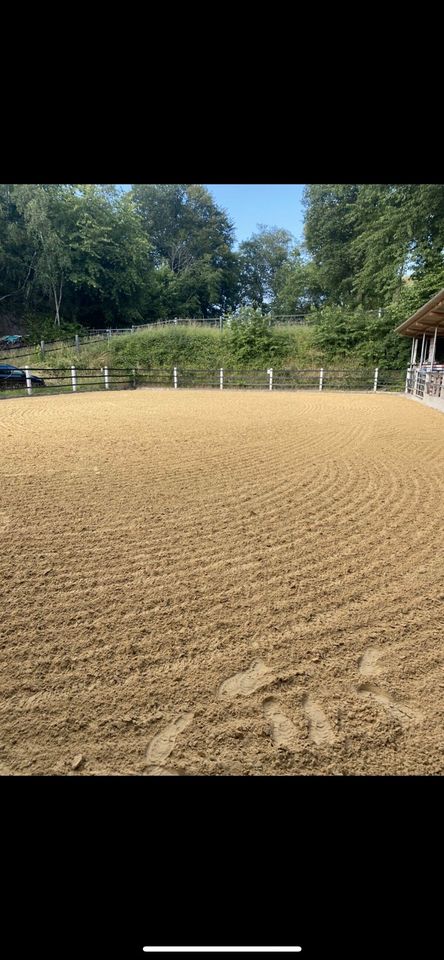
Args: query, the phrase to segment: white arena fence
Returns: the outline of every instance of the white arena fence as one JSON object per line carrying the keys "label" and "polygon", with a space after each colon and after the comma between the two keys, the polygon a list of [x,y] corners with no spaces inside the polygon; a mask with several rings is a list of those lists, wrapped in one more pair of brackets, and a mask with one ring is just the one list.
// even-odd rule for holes
{"label": "white arena fence", "polygon": [[[268,369],[236,371],[220,368],[212,370],[184,369],[177,366],[171,369],[162,368],[85,368],[77,365],[63,368],[23,367],[23,377],[18,381],[11,378],[0,378],[0,398],[6,399],[11,396],[49,395],[53,393],[74,393],[98,390],[135,389],[141,387],[231,389],[294,390],[324,390],[381,391],[402,392],[405,388],[405,370],[312,368],[294,369]],[[35,376],[44,381],[43,385],[32,380]]]}

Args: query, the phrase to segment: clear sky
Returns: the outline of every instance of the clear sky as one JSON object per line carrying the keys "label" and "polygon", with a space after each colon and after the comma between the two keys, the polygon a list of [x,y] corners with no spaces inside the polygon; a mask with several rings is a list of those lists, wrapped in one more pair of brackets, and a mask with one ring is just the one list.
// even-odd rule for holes
{"label": "clear sky", "polygon": [[303,230],[303,213],[302,202],[303,184],[204,184],[216,201],[217,205],[225,209],[235,224],[237,244],[246,239],[256,230],[258,224],[288,229],[297,240],[302,240]]}
{"label": "clear sky", "polygon": [[[303,238],[303,213],[302,202],[303,184],[204,184],[214,198],[218,206],[225,209],[235,225],[236,243],[240,243],[256,231],[258,223],[266,226],[284,228],[290,231],[298,242]],[[128,189],[130,185],[120,185]]]}

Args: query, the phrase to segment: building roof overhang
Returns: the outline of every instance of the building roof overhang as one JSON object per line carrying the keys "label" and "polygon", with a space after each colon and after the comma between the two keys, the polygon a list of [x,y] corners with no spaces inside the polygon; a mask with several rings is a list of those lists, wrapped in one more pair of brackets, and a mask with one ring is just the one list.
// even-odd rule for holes
{"label": "building roof overhang", "polygon": [[437,336],[444,336],[444,288],[434,297],[407,320],[395,329],[395,332],[405,336],[420,336],[424,334],[433,335],[437,328]]}

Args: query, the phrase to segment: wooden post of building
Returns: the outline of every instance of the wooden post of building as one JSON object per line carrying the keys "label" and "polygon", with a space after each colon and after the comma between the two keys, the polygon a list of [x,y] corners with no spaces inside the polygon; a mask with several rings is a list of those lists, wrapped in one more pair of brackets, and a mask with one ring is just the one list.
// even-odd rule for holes
{"label": "wooden post of building", "polygon": [[424,359],[425,347],[426,338],[426,334],[424,333],[423,335],[422,342],[420,358],[419,364],[421,368]]}
{"label": "wooden post of building", "polygon": [[437,334],[438,327],[435,327],[435,329],[430,360],[431,366],[433,367],[435,359]]}

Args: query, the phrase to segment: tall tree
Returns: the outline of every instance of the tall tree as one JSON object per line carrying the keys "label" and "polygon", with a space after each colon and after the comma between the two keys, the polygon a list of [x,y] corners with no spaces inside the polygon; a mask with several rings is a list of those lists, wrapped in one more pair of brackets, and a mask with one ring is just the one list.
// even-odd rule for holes
{"label": "tall tree", "polygon": [[356,263],[351,244],[356,235],[356,224],[355,207],[359,191],[359,184],[315,184],[306,186],[304,194],[305,216],[305,236],[306,248],[317,269],[319,284],[329,302],[338,305],[348,305],[354,300],[353,287],[353,280]]}
{"label": "tall tree", "polygon": [[312,307],[320,307],[325,299],[325,293],[322,287],[318,270],[315,263],[303,256],[299,248],[295,247],[291,252],[288,259],[276,274],[275,283],[275,297],[272,306],[273,313],[277,315],[289,315],[301,312],[306,312]]}
{"label": "tall tree", "polygon": [[317,184],[306,187],[304,198],[306,209],[305,228],[306,246],[317,271],[320,284],[329,303],[352,308],[359,305],[372,309],[385,307],[402,292],[406,275],[422,276],[442,264],[444,245],[444,184]]}
{"label": "tall tree", "polygon": [[9,308],[9,310],[20,310],[21,304],[29,298],[31,292],[33,279],[33,268],[36,255],[35,245],[29,238],[23,216],[17,205],[14,184],[0,184],[0,306]]}
{"label": "tall tree", "polygon": [[69,273],[71,258],[69,239],[71,225],[66,216],[66,209],[64,203],[64,194],[67,185],[51,184],[24,184],[15,186],[15,196],[18,210],[23,213],[29,239],[34,246],[34,260],[33,264],[34,280],[38,288],[47,293],[54,310],[54,319],[56,326],[60,326],[61,318],[61,307],[65,283]]}
{"label": "tall tree", "polygon": [[112,323],[116,318],[131,320],[142,318],[150,294],[155,295],[154,269],[150,260],[150,246],[130,195],[110,189],[112,185],[79,185],[69,199],[72,227],[70,240],[71,252],[71,264],[70,283],[73,296],[73,311],[77,302],[81,302],[83,316],[105,320]]}
{"label": "tall tree", "polygon": [[155,266],[162,271],[162,282],[168,293],[168,300],[176,312],[185,316],[209,316],[217,314],[235,303],[237,288],[237,268],[236,257],[232,250],[234,228],[226,213],[218,207],[209,193],[202,185],[182,184],[133,184],[132,193],[136,207],[146,234],[152,246],[152,258]]}
{"label": "tall tree", "polygon": [[270,228],[260,224],[258,231],[247,240],[242,242],[239,246],[240,296],[241,303],[265,310],[269,309],[270,303],[276,296],[279,284],[278,277],[284,265],[289,258],[291,245],[293,238],[289,231],[275,227]]}

